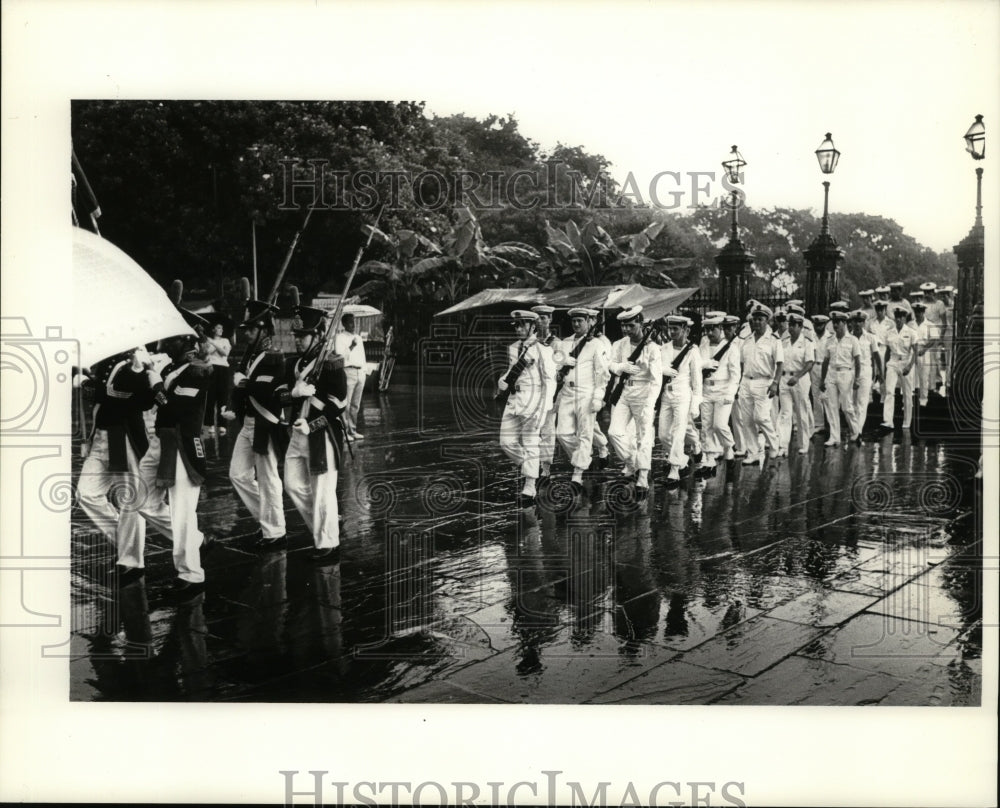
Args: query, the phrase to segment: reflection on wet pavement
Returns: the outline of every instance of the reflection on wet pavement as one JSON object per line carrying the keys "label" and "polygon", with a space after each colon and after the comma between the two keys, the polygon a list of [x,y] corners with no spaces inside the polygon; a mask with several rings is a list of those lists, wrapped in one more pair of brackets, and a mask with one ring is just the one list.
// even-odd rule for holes
{"label": "reflection on wet pavement", "polygon": [[307,559],[312,540],[288,502],[289,549],[261,555],[252,549],[253,525],[225,477],[227,446],[213,458],[199,509],[201,523],[226,535],[205,560],[208,592],[181,606],[170,601],[173,572],[168,541],[149,533],[146,577],[115,590],[102,576],[114,559],[90,525],[74,511],[71,699],[80,700],[344,701],[725,704],[980,704],[982,554],[970,452],[897,434],[879,441],[787,458],[772,469],[734,466],[707,480],[686,479],[676,490],[655,485],[648,500],[637,503],[614,477],[588,479],[577,503],[557,481],[531,510],[516,510],[517,482],[488,424],[458,433],[445,393],[416,404],[406,392],[365,400],[366,440],[356,445],[341,474],[342,561],[323,566]]}

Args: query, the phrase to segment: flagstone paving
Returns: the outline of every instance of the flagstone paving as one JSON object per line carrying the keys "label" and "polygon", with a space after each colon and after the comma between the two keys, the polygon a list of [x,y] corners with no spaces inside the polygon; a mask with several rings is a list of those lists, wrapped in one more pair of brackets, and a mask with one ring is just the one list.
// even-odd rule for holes
{"label": "flagstone paving", "polygon": [[262,555],[251,545],[255,526],[227,482],[227,439],[209,441],[209,473],[199,508],[201,527],[221,533],[219,545],[205,556],[207,592],[185,605],[170,602],[173,571],[169,541],[149,532],[144,579],[116,590],[108,585],[111,552],[79,513],[74,512],[70,696],[73,700],[477,703],[856,705],[976,705],[982,698],[982,545],[975,527],[978,503],[970,451],[897,433],[831,451],[815,441],[810,454],[781,460],[771,469],[736,466],[706,480],[687,479],[675,490],[656,483],[648,500],[636,504],[612,477],[587,479],[584,496],[574,503],[560,475],[533,510],[517,510],[515,469],[499,452],[494,421],[469,419],[445,393],[400,391],[364,399],[365,440],[355,444],[341,471],[342,555],[340,563],[319,567],[306,557],[312,541],[287,499],[288,549]]}

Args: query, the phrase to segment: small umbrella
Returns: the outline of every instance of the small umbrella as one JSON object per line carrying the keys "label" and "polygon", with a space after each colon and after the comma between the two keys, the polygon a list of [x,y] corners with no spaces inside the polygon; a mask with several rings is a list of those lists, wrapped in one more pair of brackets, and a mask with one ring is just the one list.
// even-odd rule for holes
{"label": "small umbrella", "polygon": [[80,228],[74,228],[73,243],[73,291],[76,316],[73,336],[79,341],[81,364],[86,367],[117,353],[170,336],[193,333],[165,292],[133,259],[117,247],[99,236]]}

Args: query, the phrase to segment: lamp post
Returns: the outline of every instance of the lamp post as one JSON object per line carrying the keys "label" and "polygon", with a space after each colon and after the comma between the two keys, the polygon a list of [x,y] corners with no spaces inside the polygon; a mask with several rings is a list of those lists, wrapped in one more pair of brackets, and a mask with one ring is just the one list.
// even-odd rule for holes
{"label": "lamp post", "polygon": [[[805,304],[809,315],[827,311],[830,301],[839,297],[839,271],[837,265],[845,254],[829,231],[828,201],[830,181],[824,181],[824,208],[820,232],[804,253],[807,269]],[[825,138],[815,153],[822,173],[832,175],[836,168],[841,154],[834,146],[831,134],[826,132]]]}
{"label": "lamp post", "polygon": [[[953,342],[949,380],[953,392],[958,393],[954,405],[962,427],[978,435],[981,427],[983,382],[983,316],[982,303],[984,299],[984,229],[982,215],[982,168],[978,166],[975,170],[977,180],[976,217],[970,232],[953,250],[956,255],[958,266],[958,282],[953,321]],[[974,122],[965,135],[966,149],[976,162],[985,158],[985,129],[982,115],[977,115]]]}
{"label": "lamp post", "polygon": [[[981,193],[983,170],[980,166],[975,171],[977,179],[977,191],[976,214],[974,225],[965,239],[953,248],[959,265],[957,296],[954,313],[954,336],[960,338],[969,332],[975,306],[984,299],[984,229],[982,217],[982,198]],[[985,128],[982,122],[983,116],[977,115],[974,122],[965,135],[966,149],[976,162],[985,158]]]}
{"label": "lamp post", "polygon": [[[740,205],[740,192],[733,187],[730,202],[722,205],[731,209],[732,218],[730,239],[715,259],[719,272],[719,307],[729,313],[739,313],[748,297],[747,271],[755,257],[747,252],[739,238],[737,212]],[[722,163],[730,183],[735,186],[742,182],[742,170],[747,164],[735,145]]]}

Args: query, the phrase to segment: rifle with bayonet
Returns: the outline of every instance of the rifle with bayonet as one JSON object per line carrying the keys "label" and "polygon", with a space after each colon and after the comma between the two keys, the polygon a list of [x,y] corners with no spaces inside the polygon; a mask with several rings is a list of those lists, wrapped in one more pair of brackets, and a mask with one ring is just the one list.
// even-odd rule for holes
{"label": "rifle with bayonet", "polygon": [[[343,308],[363,255],[370,245],[377,230],[377,226],[385,207],[384,203],[370,228],[368,237],[364,244],[359,248],[350,271],[343,291],[332,316],[328,318],[326,331],[322,339],[322,345],[312,369],[305,380],[309,383],[314,383],[321,373],[326,360],[333,348],[336,334],[340,325]],[[310,407],[310,402],[307,397],[303,402],[299,418],[308,419]]]}
{"label": "rifle with bayonet", "polygon": [[[621,397],[627,380],[627,374],[623,373],[618,376],[614,376],[609,381],[605,399],[611,408],[617,404]],[[644,330],[641,339],[627,359],[628,364],[635,363],[640,358],[645,347],[658,327],[658,321],[651,321]]]}
{"label": "rifle with bayonet", "polygon": [[[578,359],[583,350],[584,346],[590,341],[595,338],[603,325],[604,319],[604,312],[602,309],[600,314],[594,325],[572,350],[569,355],[572,359]],[[555,393],[553,400],[557,399],[568,375],[573,366],[567,365],[562,365],[557,373]]]}
{"label": "rifle with bayonet", "polygon": [[521,374],[527,365],[527,353],[531,346],[537,343],[537,340],[529,342],[526,340],[524,345],[515,361],[505,375],[502,381],[506,384],[506,389],[500,389],[494,397],[494,401],[498,403],[501,407],[505,407],[510,395],[512,389],[516,384]]}

